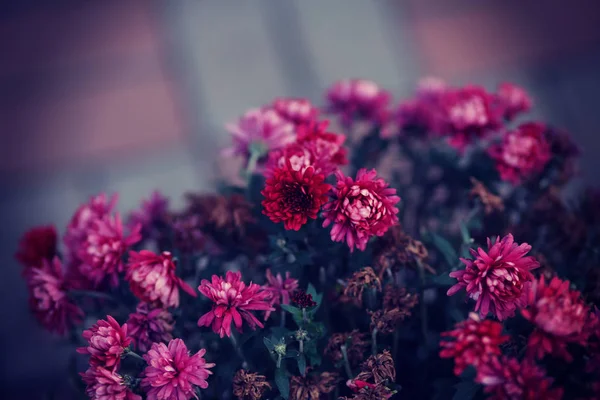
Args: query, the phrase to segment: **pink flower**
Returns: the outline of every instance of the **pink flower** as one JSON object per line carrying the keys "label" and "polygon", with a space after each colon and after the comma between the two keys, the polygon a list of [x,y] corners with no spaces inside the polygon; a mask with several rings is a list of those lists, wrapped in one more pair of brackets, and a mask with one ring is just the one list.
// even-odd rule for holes
{"label": "pink flower", "polygon": [[585,305],[580,292],[570,289],[570,282],[561,280],[555,276],[548,284],[542,274],[539,280],[534,282],[529,293],[529,307],[520,311],[523,317],[533,323],[536,328],[529,338],[527,347],[529,355],[540,359],[549,354],[560,357],[570,363],[573,359],[567,349],[568,343],[577,343],[584,346],[589,332],[585,329],[590,313],[590,308]]}
{"label": "pink flower", "polygon": [[102,219],[107,216],[112,212],[117,200],[117,196],[113,195],[109,200],[105,193],[100,194],[91,198],[88,202],[80,206],[76,211],[68,225],[64,238],[65,243],[72,255],[76,255],[80,246],[86,239],[88,231],[97,220]]}
{"label": "pink flower", "polygon": [[43,259],[39,268],[30,268],[29,272],[26,276],[30,296],[29,303],[33,313],[40,324],[50,331],[63,335],[72,327],[81,322],[83,315],[83,311],[67,296],[65,281],[61,262],[57,256],[51,261]]}
{"label": "pink flower", "polygon": [[137,308],[135,313],[130,314],[126,324],[128,325],[129,335],[133,340],[135,346],[139,351],[144,352],[148,351],[153,342],[169,342],[172,338],[172,332],[174,328],[174,323],[172,315],[166,310],[159,308],[151,309],[149,305],[145,303],[140,303]]}
{"label": "pink flower", "polygon": [[278,98],[273,101],[272,108],[287,121],[294,123],[296,125],[305,124],[314,120],[318,117],[319,111],[309,100],[302,98]]}
{"label": "pink flower", "polygon": [[388,120],[389,116],[388,106],[390,99],[389,93],[380,88],[377,84],[371,81],[359,79],[353,79],[349,80],[341,80],[334,83],[327,91],[328,108],[332,112],[340,115],[345,125],[351,125],[353,118],[363,119],[379,125],[383,124]]}
{"label": "pink flower", "polygon": [[57,253],[57,233],[54,226],[51,225],[47,226],[39,226],[31,229],[23,235],[19,242],[19,247],[15,257],[21,263],[24,268],[24,274],[27,274],[31,267],[41,267],[43,260],[51,261]]}
{"label": "pink flower", "polygon": [[191,356],[184,342],[180,339],[174,339],[169,342],[168,346],[163,343],[154,343],[148,353],[143,356],[148,365],[144,371],[144,377],[141,382],[142,388],[146,391],[148,400],[187,400],[198,397],[195,392],[196,385],[205,390],[208,386],[207,378],[213,373],[208,370],[216,365],[212,363],[207,363],[203,356],[207,351],[203,349]]}
{"label": "pink flower", "polygon": [[491,358],[501,356],[500,345],[507,341],[510,337],[502,335],[502,325],[498,322],[490,320],[481,320],[476,313],[470,313],[467,320],[457,323],[454,330],[442,333],[443,337],[453,338],[455,340],[439,342],[442,349],[440,352],[440,357],[445,358],[453,358],[455,363],[454,372],[456,376],[460,376],[468,366],[472,366],[477,367],[488,362]]}
{"label": "pink flower", "polygon": [[477,382],[483,384],[485,393],[490,393],[489,400],[535,400],[539,399],[552,400],[562,400],[563,390],[559,388],[555,389],[551,388],[553,380],[547,377],[545,371],[539,367],[530,359],[525,359],[521,362],[513,358],[501,357],[503,358],[493,358],[487,363],[481,365],[478,369]]}
{"label": "pink flower", "polygon": [[142,400],[141,396],[134,394],[127,385],[123,377],[118,374],[113,370],[104,368],[100,366],[90,367],[85,373],[81,373],[82,379],[87,386],[86,391],[86,395],[92,400]]}
{"label": "pink flower", "polygon": [[195,291],[180,278],[176,274],[176,267],[170,252],[164,252],[159,255],[147,250],[142,250],[138,253],[133,251],[129,252],[129,260],[126,274],[126,278],[134,295],[142,301],[150,303],[156,307],[179,307],[179,287],[192,296],[196,297]]}
{"label": "pink flower", "polygon": [[124,235],[122,223],[118,212],[114,217],[110,216],[104,216],[103,218],[92,220],[88,226],[84,240],[81,243],[77,255],[82,264],[79,267],[82,275],[89,279],[95,286],[100,286],[103,282],[107,282],[115,288],[118,284],[118,274],[123,271],[124,266],[123,261],[123,257],[129,247],[138,242],[141,238],[139,231],[139,225],[127,236]]}
{"label": "pink flower", "polygon": [[138,225],[140,225],[142,234],[146,237],[150,236],[153,232],[155,228],[155,224],[164,220],[168,212],[168,199],[162,195],[159,191],[154,191],[149,199],[143,200],[140,209],[131,212],[127,221],[127,225],[131,231]]}
{"label": "pink flower", "polygon": [[513,131],[506,132],[501,143],[493,145],[489,148],[488,152],[492,158],[496,161],[496,167],[500,175],[501,179],[516,184],[534,174],[542,171],[551,158],[550,145],[546,139],[545,135],[546,127],[540,123],[527,123],[519,126]]}
{"label": "pink flower", "polygon": [[294,125],[286,120],[275,110],[268,108],[252,109],[248,111],[241,117],[237,123],[231,123],[226,126],[228,131],[231,133],[233,141],[232,147],[225,149],[224,154],[229,155],[241,155],[249,158],[252,147],[259,147],[262,151],[263,155],[274,149],[281,148],[295,141]]}
{"label": "pink flower", "polygon": [[417,88],[417,96],[421,98],[436,97],[448,89],[448,86],[444,80],[440,78],[434,77],[426,77],[419,80]]}
{"label": "pink flower", "polygon": [[82,335],[85,340],[87,340],[88,345],[77,349],[77,353],[90,355],[90,365],[111,368],[112,371],[116,371],[120,363],[120,359],[130,344],[132,340],[127,333],[127,324],[121,326],[113,317],[109,315],[106,320],[99,320],[89,329],[84,331]]}
{"label": "pink flower", "polygon": [[450,276],[455,278],[459,281],[447,291],[447,295],[452,295],[464,288],[469,296],[476,301],[475,311],[479,311],[481,316],[485,316],[490,312],[499,319],[503,320],[513,315],[516,309],[524,307],[527,303],[527,292],[534,278],[530,270],[540,267],[534,256],[524,256],[531,250],[531,246],[525,243],[519,245],[515,243],[511,233],[500,240],[498,236],[494,244],[488,237],[488,249],[487,254],[481,247],[476,251],[471,249],[474,260],[460,258],[467,267],[463,270],[451,272]]}
{"label": "pink flower", "polygon": [[[271,306],[274,306],[282,304],[290,304],[290,297],[298,288],[298,280],[290,277],[290,273],[286,272],[284,280],[280,272],[274,277],[270,269],[267,269],[266,274],[267,283],[262,287],[267,291],[271,292]],[[271,310],[266,310],[264,320],[266,321],[269,317],[271,313]]]}
{"label": "pink flower", "polygon": [[221,338],[225,336],[231,336],[231,322],[235,324],[236,329],[241,333],[243,320],[247,322],[251,329],[262,328],[262,324],[250,311],[256,310],[269,311],[275,311],[270,304],[271,291],[264,290],[259,285],[251,283],[247,286],[241,279],[241,273],[228,271],[225,279],[216,275],[212,276],[211,282],[203,279],[198,289],[202,294],[214,302],[211,311],[203,315],[198,321],[198,326],[212,326],[213,331],[219,334]]}
{"label": "pink flower", "polygon": [[503,83],[498,86],[497,92],[497,96],[502,106],[504,113],[504,118],[511,120],[519,114],[529,111],[532,107],[532,101],[527,92],[521,87],[508,83]]}
{"label": "pink flower", "polygon": [[381,236],[392,226],[398,223],[398,210],[395,206],[400,200],[394,188],[389,188],[387,183],[382,178],[377,178],[375,168],[369,171],[362,169],[357,172],[356,179],[344,176],[341,172],[337,172],[337,186],[333,189],[332,200],[324,206],[324,228],[333,223],[333,227],[330,234],[333,241],[340,242],[346,241],[351,251],[357,248],[364,251],[370,236]]}

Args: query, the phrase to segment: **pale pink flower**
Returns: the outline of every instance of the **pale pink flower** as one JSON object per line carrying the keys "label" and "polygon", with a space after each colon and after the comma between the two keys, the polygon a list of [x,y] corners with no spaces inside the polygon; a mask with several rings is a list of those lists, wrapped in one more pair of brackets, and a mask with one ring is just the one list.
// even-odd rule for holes
{"label": "pale pink flower", "polygon": [[100,220],[112,213],[117,201],[117,195],[112,195],[109,200],[104,192],[99,195],[92,197],[89,201],[78,208],[68,224],[64,237],[64,242],[72,255],[76,255],[80,246],[85,240],[89,231],[95,223],[95,221]]}
{"label": "pale pink flower", "polygon": [[497,97],[500,102],[504,112],[504,118],[511,120],[517,115],[530,110],[533,104],[532,100],[527,92],[521,87],[506,82],[499,85],[497,89]]}
{"label": "pale pink flower", "polygon": [[[285,273],[285,280],[279,272],[275,277],[272,273],[270,269],[267,269],[266,274],[267,283],[262,287],[271,293],[271,306],[277,306],[281,304],[290,304],[290,297],[298,288],[298,280],[290,277],[290,271]],[[266,321],[269,317],[272,311],[270,310],[266,310],[264,320]]]}
{"label": "pale pink flower", "polygon": [[327,91],[328,108],[332,112],[340,115],[345,125],[350,125],[355,118],[369,121],[376,124],[384,124],[389,119],[389,112],[388,107],[391,95],[388,92],[382,89],[375,83],[369,80],[357,79],[348,79],[335,82]]}
{"label": "pale pink flower", "polygon": [[89,329],[84,331],[82,335],[84,339],[88,342],[87,346],[78,348],[77,352],[81,354],[86,354],[90,356],[90,365],[110,368],[113,372],[118,368],[122,356],[131,343],[131,339],[128,335],[127,324],[121,326],[112,316],[108,315],[106,320],[99,320]]}
{"label": "pale pink flower", "polygon": [[285,119],[297,125],[309,123],[318,117],[319,111],[309,100],[302,98],[276,98],[272,104],[272,108],[280,114]]}
{"label": "pale pink flower", "polygon": [[86,385],[86,395],[92,400],[142,400],[141,396],[134,393],[130,390],[123,377],[111,369],[107,369],[100,366],[92,366],[85,373],[81,373],[82,379]]}
{"label": "pale pink flower", "polygon": [[63,335],[72,327],[80,322],[83,316],[83,312],[68,296],[64,277],[62,264],[57,256],[51,261],[43,259],[40,266],[36,268],[30,268],[26,278],[29,291],[29,302],[32,312],[41,325],[50,331]]}
{"label": "pale pink flower", "polygon": [[196,393],[196,386],[205,389],[209,386],[207,380],[212,373],[209,368],[215,367],[215,363],[207,363],[203,357],[207,350],[201,349],[195,354],[191,355],[182,339],[174,339],[169,342],[168,346],[163,343],[154,343],[148,353],[143,356],[148,365],[144,371],[141,386],[146,393],[148,400],[187,400],[198,397]]}
{"label": "pale pink flower", "polygon": [[396,194],[396,189],[390,188],[382,178],[378,178],[376,170],[360,169],[357,174],[356,179],[344,176],[340,171],[336,172],[337,180],[337,185],[332,191],[332,200],[324,206],[324,228],[333,223],[333,227],[330,234],[333,241],[347,243],[351,251],[357,248],[364,251],[370,236],[381,236],[392,226],[398,223],[398,209],[394,206],[401,200]]}
{"label": "pale pink flower", "polygon": [[126,323],[129,331],[129,335],[133,340],[135,346],[139,351],[144,352],[148,351],[153,342],[167,342],[171,340],[174,327],[174,321],[172,316],[167,310],[160,308],[153,309],[146,303],[140,303],[137,307],[135,313],[131,313]]}
{"label": "pale pink flower", "polygon": [[159,255],[147,250],[142,250],[139,252],[130,251],[126,274],[126,278],[134,295],[142,301],[150,303],[157,307],[179,307],[179,289],[182,289],[192,296],[196,297],[195,291],[179,277],[176,274],[176,266],[170,252],[163,252]]}
{"label": "pale pink flower", "polygon": [[237,330],[241,333],[243,321],[247,322],[251,329],[264,326],[250,311],[275,311],[270,303],[271,292],[254,283],[247,285],[241,281],[241,272],[227,271],[225,279],[216,275],[212,276],[211,282],[203,279],[198,289],[202,294],[214,302],[211,311],[203,315],[198,321],[199,326],[211,326],[214,332],[218,333],[220,337],[231,336],[231,324],[234,323]]}
{"label": "pale pink flower", "polygon": [[500,320],[502,320],[514,315],[516,309],[524,307],[527,303],[528,291],[534,278],[531,270],[539,267],[539,263],[533,256],[524,256],[531,250],[531,246],[526,243],[519,245],[515,242],[511,233],[500,240],[498,236],[495,242],[487,238],[488,252],[481,248],[476,251],[472,249],[470,251],[474,259],[460,259],[467,267],[462,270],[451,272],[449,276],[455,278],[459,281],[447,291],[447,295],[452,295],[464,288],[469,296],[476,301],[475,309],[483,318],[490,312]]}

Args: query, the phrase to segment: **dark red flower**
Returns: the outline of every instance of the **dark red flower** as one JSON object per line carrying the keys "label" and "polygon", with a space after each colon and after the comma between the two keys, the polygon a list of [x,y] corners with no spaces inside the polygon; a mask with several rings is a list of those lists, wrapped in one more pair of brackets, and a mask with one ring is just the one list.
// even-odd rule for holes
{"label": "dark red flower", "polygon": [[455,363],[454,372],[458,377],[469,366],[477,367],[490,361],[490,359],[501,355],[500,345],[507,341],[510,337],[502,335],[502,325],[498,322],[490,320],[481,320],[478,315],[474,313],[470,313],[468,319],[457,323],[454,330],[442,333],[443,337],[455,339],[442,341],[440,343],[441,348],[440,357],[445,358],[453,358]]}
{"label": "dark red flower", "polygon": [[312,166],[296,169],[292,165],[289,159],[284,167],[276,169],[272,178],[267,179],[265,187],[261,193],[265,198],[262,203],[264,208],[263,213],[276,223],[283,222],[286,230],[299,230],[310,218],[315,219],[321,207],[327,200],[327,193],[332,186],[323,182],[325,178],[323,174],[317,174]]}
{"label": "dark red flower", "polygon": [[25,269],[24,274],[32,267],[37,267],[41,266],[43,260],[51,261],[57,253],[57,232],[53,225],[35,227],[26,232],[20,240],[18,250],[15,256]]}
{"label": "dark red flower", "polygon": [[528,343],[528,355],[538,358],[543,358],[547,353],[562,358],[568,362],[572,361],[572,357],[567,350],[567,344],[574,343],[585,345],[588,333],[585,329],[590,313],[589,307],[585,305],[580,292],[570,289],[570,282],[555,277],[547,284],[545,278],[541,276],[539,280],[534,282],[529,295],[529,306],[521,311],[522,316],[533,323],[536,328],[529,338]]}
{"label": "dark red flower", "polygon": [[296,290],[294,294],[292,295],[291,302],[295,305],[300,308],[308,308],[316,306],[317,304],[313,299],[311,294],[309,294],[301,290]]}
{"label": "dark red flower", "polygon": [[78,348],[77,352],[81,354],[86,354],[90,356],[90,365],[109,368],[114,371],[118,368],[122,356],[131,343],[132,339],[127,335],[127,324],[121,326],[113,317],[109,315],[106,320],[99,320],[89,329],[84,331],[82,335],[84,339],[88,342],[87,346]]}

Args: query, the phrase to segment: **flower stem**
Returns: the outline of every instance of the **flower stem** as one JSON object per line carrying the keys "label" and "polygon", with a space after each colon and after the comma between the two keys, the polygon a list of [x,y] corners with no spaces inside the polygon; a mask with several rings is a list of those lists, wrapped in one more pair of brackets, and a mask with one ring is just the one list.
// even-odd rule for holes
{"label": "flower stem", "polygon": [[304,353],[304,342],[305,341],[301,340],[299,342],[299,351],[301,354]]}
{"label": "flower stem", "polygon": [[278,355],[277,362],[276,361],[276,366],[278,369],[282,367],[281,366],[282,357],[279,353]]}
{"label": "flower stem", "polygon": [[377,335],[378,331],[377,328],[374,328],[372,332],[371,339],[372,337],[372,354],[374,357],[377,353]]}
{"label": "flower stem", "polygon": [[308,322],[307,314],[306,309],[307,308],[302,308],[302,318],[304,323]]}
{"label": "flower stem", "polygon": [[350,366],[347,354],[347,349],[346,345],[341,345],[341,350],[343,357],[345,371],[349,379],[351,379],[354,377]]}
{"label": "flower stem", "polygon": [[117,301],[114,297],[105,293],[93,291],[83,290],[77,290],[71,289],[73,290],[69,290],[69,294],[73,295],[74,296],[87,297],[99,299],[109,300],[114,302],[118,302]]}
{"label": "flower stem", "polygon": [[234,332],[231,332],[231,334],[229,337],[234,348],[237,354],[242,361],[242,367],[245,368],[249,365],[242,351],[241,346],[239,346]]}
{"label": "flower stem", "polygon": [[286,312],[282,309],[281,311],[280,326],[282,328],[284,328],[286,323]]}

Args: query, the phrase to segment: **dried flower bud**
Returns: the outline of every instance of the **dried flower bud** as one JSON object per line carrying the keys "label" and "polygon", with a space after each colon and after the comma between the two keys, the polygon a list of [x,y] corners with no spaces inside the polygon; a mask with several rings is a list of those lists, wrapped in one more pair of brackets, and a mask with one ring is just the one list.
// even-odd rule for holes
{"label": "dried flower bud", "polygon": [[319,375],[313,374],[306,374],[306,376],[293,376],[290,381],[290,387],[289,400],[319,400],[323,397],[320,395],[331,393],[335,388],[339,380],[338,374],[329,372],[324,372]]}
{"label": "dried flower bud", "polygon": [[372,311],[368,311],[371,318],[371,330],[377,329],[378,332],[385,335],[393,333],[396,329],[401,321],[403,321],[410,313],[405,311],[398,308],[393,308],[395,309]]}
{"label": "dried flower bud", "polygon": [[383,352],[374,356],[370,356],[361,366],[361,373],[355,378],[360,380],[367,381],[372,378],[376,384],[388,381],[394,382],[396,379],[396,373],[394,361],[389,350],[384,350]]}
{"label": "dried flower bud", "polygon": [[371,384],[364,382],[366,385],[357,390],[357,392],[351,397],[341,397],[340,400],[383,400],[391,398],[395,392],[385,386],[381,384],[377,385]]}
{"label": "dried flower bud", "polygon": [[387,269],[396,272],[405,267],[416,268],[420,265],[431,273],[435,274],[435,270],[425,262],[429,254],[423,243],[413,238],[404,232],[401,227],[394,226],[383,236],[375,243],[373,255],[379,278],[382,279],[384,274]]}
{"label": "dried flower bud", "polygon": [[235,374],[233,381],[233,394],[240,400],[260,400],[267,391],[271,389],[270,384],[266,381],[266,377],[255,373],[250,373],[242,369]]}
{"label": "dried flower bud", "polygon": [[486,215],[491,214],[495,212],[501,212],[504,210],[504,206],[502,198],[491,193],[483,183],[472,177],[471,178],[471,182],[473,186],[470,192],[470,196],[473,198],[479,199],[484,207],[484,211]]}
{"label": "dried flower bud", "polygon": [[389,310],[396,308],[398,308],[404,311],[410,316],[411,311],[418,303],[419,299],[417,294],[414,294],[407,291],[406,288],[401,287],[391,284],[387,284],[384,290],[383,303],[384,309]]}
{"label": "dried flower bud", "polygon": [[355,298],[356,298],[360,304],[362,301],[362,296],[365,288],[373,288],[378,291],[382,291],[381,282],[371,267],[365,267],[359,271],[355,272],[348,282],[344,290],[344,295]]}
{"label": "dried flower bud", "polygon": [[325,353],[334,363],[338,363],[344,358],[341,349],[341,345],[346,345],[348,360],[351,365],[358,365],[364,358],[364,353],[368,348],[369,342],[365,340],[367,334],[361,333],[357,330],[352,330],[354,331],[343,333],[336,333],[332,334],[325,349]]}
{"label": "dried flower bud", "polygon": [[303,309],[313,307],[317,305],[317,303],[313,300],[312,295],[305,292],[301,290],[297,290],[292,297],[292,303],[294,304],[298,307]]}

